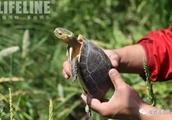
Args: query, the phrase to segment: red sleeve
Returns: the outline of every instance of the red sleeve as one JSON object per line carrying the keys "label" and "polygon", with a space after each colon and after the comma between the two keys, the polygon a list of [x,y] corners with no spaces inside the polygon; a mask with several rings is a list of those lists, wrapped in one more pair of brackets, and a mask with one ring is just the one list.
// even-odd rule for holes
{"label": "red sleeve", "polygon": [[172,26],[171,26],[167,29],[162,29],[150,32],[147,36],[141,39],[141,40],[137,42],[144,47],[146,54],[147,60],[147,64],[150,74],[150,80],[155,81],[159,81],[172,79]]}

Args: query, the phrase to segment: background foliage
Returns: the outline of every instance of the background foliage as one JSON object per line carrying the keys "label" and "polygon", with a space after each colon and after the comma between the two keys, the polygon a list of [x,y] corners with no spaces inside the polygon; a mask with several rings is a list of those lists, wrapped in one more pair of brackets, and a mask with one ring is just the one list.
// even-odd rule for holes
{"label": "background foliage", "polygon": [[[138,40],[145,35],[148,31],[164,27],[168,27],[172,21],[172,17],[171,13],[172,9],[170,0],[93,0],[51,0],[51,13],[48,19],[34,19],[28,20],[24,19],[14,20],[1,20],[0,27],[0,105],[0,119],[5,120],[9,119],[22,120],[71,120],[84,120],[89,118],[84,111],[84,105],[81,103],[80,98],[81,90],[77,82],[65,81],[62,75],[62,64],[65,58],[65,54],[66,46],[55,38],[52,31],[59,26],[67,28],[77,33],[81,33],[90,38],[99,40],[99,44],[106,48],[116,48],[135,43]],[[170,86],[172,86],[172,82],[168,81],[169,82],[158,83],[154,83],[154,90],[157,102],[157,106],[161,108],[167,108],[172,110],[172,95],[171,97],[172,90]],[[138,75],[124,74],[123,76],[125,80],[137,90],[142,98],[146,100],[147,96],[145,83]],[[103,120],[108,119],[102,117],[95,113],[93,113],[92,120]]]}

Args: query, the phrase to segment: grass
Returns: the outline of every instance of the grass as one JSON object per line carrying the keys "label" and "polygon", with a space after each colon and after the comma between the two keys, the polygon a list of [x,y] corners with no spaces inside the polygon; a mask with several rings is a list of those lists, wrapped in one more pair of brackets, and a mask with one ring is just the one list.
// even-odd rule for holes
{"label": "grass", "polygon": [[153,90],[153,85],[149,78],[150,78],[149,69],[147,66],[147,65],[144,61],[144,65],[142,66],[144,66],[144,70],[146,79],[146,85],[147,89],[148,93],[147,91],[148,96],[148,100],[154,107],[156,105],[156,101]]}
{"label": "grass", "polygon": [[[126,45],[130,45],[135,43],[149,31],[152,30],[168,26],[172,21],[171,11],[172,11],[170,0],[163,1],[149,0],[93,0],[95,1],[87,0],[79,0],[75,1],[69,0],[52,0],[51,9],[51,13],[48,19],[28,20],[21,19],[19,20],[2,20],[0,24],[0,82],[0,108],[0,119],[5,120],[13,119],[20,120],[45,120],[49,119],[60,120],[79,120],[88,118],[84,110],[84,105],[79,98],[82,91],[77,81],[73,82],[64,80],[62,73],[62,65],[65,58],[66,46],[57,40],[53,34],[54,29],[57,27],[64,27],[78,34],[80,33],[89,38],[96,40],[98,44],[108,49],[121,47]],[[159,83],[154,83],[154,94],[156,98],[156,106],[162,108],[167,108],[172,110],[171,93],[171,89],[172,81],[167,82]],[[147,97],[147,89],[145,83],[138,75],[128,74],[122,74],[127,83],[134,87],[139,93],[145,101]],[[108,120],[104,118],[94,112],[91,119],[98,120]]]}
{"label": "grass", "polygon": [[47,120],[53,120],[53,103],[51,99],[49,101],[49,119]]}
{"label": "grass", "polygon": [[12,103],[12,97],[11,92],[11,88],[9,88],[9,98],[10,110],[10,120],[14,120],[14,116],[13,118],[14,115]]}

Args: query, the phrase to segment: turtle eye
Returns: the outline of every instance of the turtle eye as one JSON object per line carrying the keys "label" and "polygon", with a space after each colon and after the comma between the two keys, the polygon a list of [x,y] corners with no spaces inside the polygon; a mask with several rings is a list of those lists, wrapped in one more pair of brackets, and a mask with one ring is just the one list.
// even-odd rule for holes
{"label": "turtle eye", "polygon": [[60,31],[57,32],[59,33],[57,34],[62,35],[62,32]]}

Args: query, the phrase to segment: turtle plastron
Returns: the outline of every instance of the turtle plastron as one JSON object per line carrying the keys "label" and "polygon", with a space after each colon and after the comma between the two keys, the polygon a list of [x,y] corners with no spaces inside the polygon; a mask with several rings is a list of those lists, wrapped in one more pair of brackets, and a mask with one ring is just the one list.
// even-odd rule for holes
{"label": "turtle plastron", "polygon": [[71,67],[72,69],[72,79],[73,81],[77,79],[78,71],[78,57],[75,57],[72,61]]}

